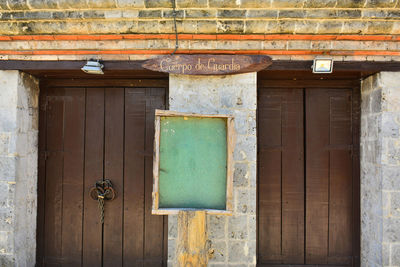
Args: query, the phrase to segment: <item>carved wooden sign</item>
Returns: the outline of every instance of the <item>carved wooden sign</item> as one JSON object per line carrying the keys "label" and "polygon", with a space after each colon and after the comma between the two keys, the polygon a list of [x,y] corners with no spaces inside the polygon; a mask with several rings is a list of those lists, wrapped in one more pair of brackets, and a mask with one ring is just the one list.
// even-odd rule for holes
{"label": "carved wooden sign", "polygon": [[256,72],[266,68],[273,63],[269,56],[255,55],[169,55],[167,56],[161,56],[147,60],[143,63],[143,67],[150,70],[175,74],[194,75],[218,75],[235,74],[252,72]]}

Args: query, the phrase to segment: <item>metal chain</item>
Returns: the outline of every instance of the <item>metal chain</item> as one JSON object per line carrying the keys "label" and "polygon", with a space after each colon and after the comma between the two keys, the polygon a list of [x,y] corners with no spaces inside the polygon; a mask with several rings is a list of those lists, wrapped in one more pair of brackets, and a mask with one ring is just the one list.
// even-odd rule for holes
{"label": "metal chain", "polygon": [[101,224],[104,224],[104,196],[98,196],[98,205],[100,213],[100,220]]}

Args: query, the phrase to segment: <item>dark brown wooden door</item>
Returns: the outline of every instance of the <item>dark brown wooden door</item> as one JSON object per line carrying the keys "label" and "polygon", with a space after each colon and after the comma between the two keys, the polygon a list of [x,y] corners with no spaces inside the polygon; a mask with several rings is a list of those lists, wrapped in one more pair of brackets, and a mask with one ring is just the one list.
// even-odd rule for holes
{"label": "dark brown wooden door", "polygon": [[358,97],[355,89],[331,89],[271,88],[263,88],[259,91],[258,114],[258,172],[258,265],[320,265],[357,266],[359,253],[358,206],[359,189],[358,175]]}
{"label": "dark brown wooden door", "polygon": [[[39,198],[38,237],[38,253],[37,264],[42,266],[166,266],[167,237],[166,232],[166,217],[151,215],[152,169],[152,159],[154,126],[154,109],[165,109],[166,87],[150,88],[130,87],[125,85],[120,87],[104,87],[50,86],[42,90],[41,99],[40,125]],[[89,191],[97,180],[110,179],[117,193],[116,199],[105,203],[104,226],[100,222],[98,203],[89,196]]]}

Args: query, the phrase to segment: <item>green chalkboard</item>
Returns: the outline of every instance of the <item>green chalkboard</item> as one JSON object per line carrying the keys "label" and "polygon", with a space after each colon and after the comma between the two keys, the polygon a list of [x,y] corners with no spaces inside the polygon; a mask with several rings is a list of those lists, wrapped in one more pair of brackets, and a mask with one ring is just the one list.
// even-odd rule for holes
{"label": "green chalkboard", "polygon": [[226,210],[227,176],[227,118],[189,117],[180,116],[176,117],[160,117],[159,157],[159,208],[186,209],[207,209]]}

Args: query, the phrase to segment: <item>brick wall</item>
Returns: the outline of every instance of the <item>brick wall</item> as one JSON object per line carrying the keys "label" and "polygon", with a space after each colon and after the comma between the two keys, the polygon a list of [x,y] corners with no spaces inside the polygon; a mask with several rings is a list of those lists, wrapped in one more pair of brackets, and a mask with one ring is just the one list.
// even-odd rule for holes
{"label": "brick wall", "polygon": [[[400,34],[400,3],[396,0],[265,0],[261,1],[251,0],[176,0],[178,20],[177,24],[179,33],[241,33],[250,34],[254,33],[271,34],[277,33],[318,34]],[[98,33],[174,33],[170,0],[68,0],[2,0],[0,4],[0,34],[26,34],[65,33],[69,34]]]}
{"label": "brick wall", "polygon": [[361,258],[362,266],[400,266],[400,181],[399,177],[400,171],[400,81],[399,74],[395,72],[384,72],[371,76],[362,82],[361,155]]}
{"label": "brick wall", "polygon": [[[234,155],[234,192],[233,196],[234,206],[233,216],[224,216],[208,215],[207,221],[211,246],[214,252],[214,256],[209,262],[209,266],[255,266],[256,260],[256,132],[256,116],[257,96],[256,73],[222,76],[210,76],[204,77],[198,76],[170,75],[169,98],[169,105],[171,110],[204,114],[231,114],[235,116],[236,144]],[[175,216],[169,216],[169,238],[168,242],[169,266],[175,266],[175,240],[177,236],[177,224]]]}
{"label": "brick wall", "polygon": [[38,108],[38,81],[32,77],[17,71],[0,71],[0,266],[34,266],[35,262],[36,244],[37,174]]}

